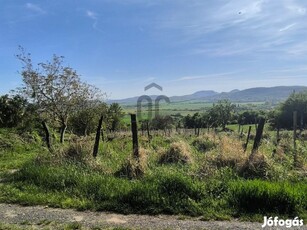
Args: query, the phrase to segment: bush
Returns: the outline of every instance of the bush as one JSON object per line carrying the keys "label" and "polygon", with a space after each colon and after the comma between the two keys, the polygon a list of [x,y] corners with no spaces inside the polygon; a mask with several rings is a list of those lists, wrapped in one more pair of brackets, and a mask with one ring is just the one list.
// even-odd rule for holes
{"label": "bush", "polygon": [[191,151],[190,147],[186,142],[182,141],[178,141],[178,142],[171,143],[171,144],[168,150],[161,153],[160,159],[159,162],[163,164],[164,163],[180,163],[184,164],[191,163],[192,161]]}

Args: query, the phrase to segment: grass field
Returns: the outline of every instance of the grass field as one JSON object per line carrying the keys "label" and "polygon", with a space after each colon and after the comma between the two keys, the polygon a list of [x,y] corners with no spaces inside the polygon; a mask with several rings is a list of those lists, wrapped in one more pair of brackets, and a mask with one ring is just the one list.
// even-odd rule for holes
{"label": "grass field", "polygon": [[298,142],[299,155],[301,165],[297,168],[293,168],[293,152],[290,145],[292,137],[287,132],[283,133],[283,138],[274,155],[274,136],[266,135],[258,152],[254,157],[250,157],[252,142],[245,153],[242,147],[246,137],[241,138],[235,133],[231,134],[221,133],[202,133],[200,137],[189,134],[178,134],[169,136],[155,135],[149,144],[147,136],[140,136],[140,156],[138,160],[131,156],[132,152],[131,136],[124,134],[117,134],[112,141],[102,143],[99,150],[99,155],[96,160],[92,159],[91,152],[94,137],[78,138],[71,135],[65,146],[55,146],[52,153],[42,146],[42,141],[37,134],[19,135],[10,130],[0,130],[0,178],[0,202],[15,203],[26,205],[47,205],[52,207],[73,208],[80,210],[102,210],[113,211],[121,213],[163,214],[177,214],[193,216],[202,216],[204,220],[211,219],[220,219],[225,220],[238,217],[243,220],[262,220],[263,215],[277,215],[287,217],[294,217],[307,218],[307,192],[306,175],[307,149],[304,141]]}
{"label": "grass field", "polygon": [[[204,112],[213,106],[213,103],[194,100],[196,101],[186,101],[172,102],[169,104],[161,102],[159,106],[159,115],[172,115],[181,114],[183,117],[189,114],[192,115],[197,112],[202,113]],[[252,102],[248,103],[236,103],[238,110],[267,110],[270,106],[263,102]],[[129,113],[137,113],[137,106],[132,103],[130,104],[124,104],[122,105],[125,115],[123,119],[125,123],[130,123],[130,118]],[[142,106],[142,118],[148,118],[148,107],[145,102]],[[154,117],[156,109],[153,104],[152,110],[152,114]]]}

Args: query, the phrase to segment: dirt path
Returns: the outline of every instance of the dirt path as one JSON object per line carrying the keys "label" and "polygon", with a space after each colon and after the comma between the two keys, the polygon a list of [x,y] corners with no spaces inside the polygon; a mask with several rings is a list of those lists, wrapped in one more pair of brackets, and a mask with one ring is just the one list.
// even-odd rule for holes
{"label": "dirt path", "polygon": [[[261,223],[239,222],[234,220],[229,222],[227,221],[202,221],[198,219],[184,219],[178,216],[171,216],[161,215],[157,216],[135,215],[125,215],[102,212],[80,212],[69,209],[64,210],[39,206],[23,207],[18,205],[0,204],[0,222],[7,224],[16,224],[19,226],[23,226],[27,225],[39,229],[45,229],[47,226],[53,228],[51,223],[64,224],[69,224],[76,223],[86,229],[102,229],[120,227],[120,228],[137,229],[216,229],[261,229]],[[306,227],[299,229],[307,229]]]}

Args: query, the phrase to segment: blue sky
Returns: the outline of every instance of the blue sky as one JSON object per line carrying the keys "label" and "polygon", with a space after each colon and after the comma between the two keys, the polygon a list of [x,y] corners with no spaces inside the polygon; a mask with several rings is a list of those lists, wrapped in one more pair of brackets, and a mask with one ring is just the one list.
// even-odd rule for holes
{"label": "blue sky", "polygon": [[55,54],[65,56],[65,63],[77,70],[83,80],[100,88],[107,93],[109,98],[122,98],[144,94],[144,88],[148,83],[155,82],[163,86],[165,95],[180,95],[192,93],[199,90],[229,91],[233,89],[242,89],[260,86],[295,85],[307,85],[307,1],[303,0],[104,0],[61,0],[48,1],[0,0],[0,93],[4,94],[21,85],[21,78],[18,72],[21,68],[21,63],[13,56],[18,53],[18,44],[31,53],[35,62],[47,61]]}

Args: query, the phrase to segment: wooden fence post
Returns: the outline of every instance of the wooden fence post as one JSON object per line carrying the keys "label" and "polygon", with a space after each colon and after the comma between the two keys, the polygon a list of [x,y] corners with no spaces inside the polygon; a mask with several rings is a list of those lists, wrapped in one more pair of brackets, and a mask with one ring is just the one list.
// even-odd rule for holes
{"label": "wooden fence post", "polygon": [[280,128],[279,123],[277,127],[276,140],[276,145],[277,147],[280,141]]}
{"label": "wooden fence post", "polygon": [[257,150],[258,150],[262,136],[265,122],[265,119],[263,118],[261,118],[257,127],[257,130],[256,135],[254,141],[253,149],[252,150],[252,154]]}
{"label": "wooden fence post", "polygon": [[50,135],[49,129],[45,121],[42,121],[42,125],[45,133],[46,143],[49,150],[51,150],[51,146]]}
{"label": "wooden fence post", "polygon": [[100,116],[102,117],[100,117],[96,132],[96,136],[95,141],[93,152],[93,157],[96,158],[98,153],[99,144],[101,132],[102,125],[103,119],[103,115]]}
{"label": "wooden fence post", "polygon": [[297,159],[298,161],[297,156],[297,148],[296,141],[297,125],[297,111],[294,111],[293,114],[293,140],[294,156],[294,166],[296,167],[298,162]]}
{"label": "wooden fence post", "polygon": [[249,141],[251,130],[252,126],[249,126],[247,138],[246,142],[244,146],[244,153],[247,149],[247,148]]}
{"label": "wooden fence post", "polygon": [[150,134],[149,126],[149,122],[147,119],[146,124],[147,132],[149,143],[151,140],[152,136]]}
{"label": "wooden fence post", "polygon": [[138,140],[137,127],[136,115],[135,114],[131,114],[131,129],[132,133],[133,149],[133,154],[135,158],[139,158]]}
{"label": "wooden fence post", "polygon": [[300,114],[300,133],[299,134],[301,138],[302,134],[304,127],[304,114],[302,111]]}

